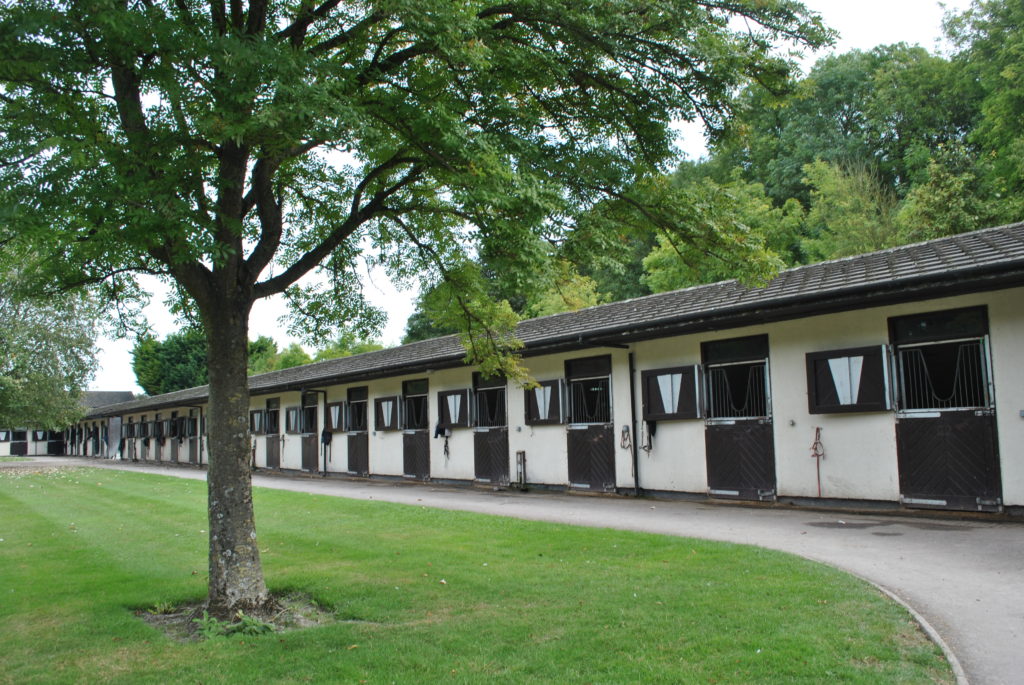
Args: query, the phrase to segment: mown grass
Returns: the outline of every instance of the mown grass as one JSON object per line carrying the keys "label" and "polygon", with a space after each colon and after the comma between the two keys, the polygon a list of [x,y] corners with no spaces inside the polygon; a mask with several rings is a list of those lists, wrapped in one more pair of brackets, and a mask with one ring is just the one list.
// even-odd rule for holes
{"label": "mown grass", "polygon": [[27,457],[11,456],[0,456],[0,462],[25,462],[30,460]]}
{"label": "mown grass", "polygon": [[133,609],[194,601],[205,595],[206,563],[205,483],[146,474],[77,469],[40,473],[0,472],[0,682],[278,683],[687,683],[952,682],[947,665],[905,612],[863,582],[835,570],[780,553],[748,547],[661,536],[563,526],[413,507],[257,489],[255,497],[265,573],[274,592],[303,591],[337,614],[338,623],[295,632],[178,643],[135,617]]}

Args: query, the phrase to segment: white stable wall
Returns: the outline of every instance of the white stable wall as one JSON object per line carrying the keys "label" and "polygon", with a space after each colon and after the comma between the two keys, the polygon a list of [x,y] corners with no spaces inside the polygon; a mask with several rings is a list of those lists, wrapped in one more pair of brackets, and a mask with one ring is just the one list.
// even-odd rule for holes
{"label": "white stable wall", "polygon": [[[526,358],[524,362],[535,380],[563,379],[566,359],[611,355],[616,486],[627,490],[635,484],[631,450],[620,445],[621,429],[631,423],[629,352],[634,352],[637,423],[642,421],[641,371],[700,363],[700,343],[767,333],[769,341],[769,369],[778,496],[812,498],[818,496],[818,473],[809,452],[818,427],[826,456],[821,462],[821,497],[896,501],[899,497],[894,411],[810,415],[807,403],[806,353],[828,350],[888,344],[888,321],[891,317],[982,305],[988,310],[1004,505],[1024,506],[1024,326],[1024,288],[1009,289],[831,314],[733,329],[633,343],[628,349],[597,348]],[[378,431],[375,424],[375,398],[401,395],[403,380],[428,379],[428,407],[432,478],[471,481],[474,477],[474,445],[472,428],[453,428],[447,457],[443,453],[444,439],[432,437],[438,420],[438,392],[472,388],[472,368],[465,367],[328,387],[327,401],[345,401],[349,385],[368,386],[370,474],[403,476],[403,431]],[[648,490],[706,493],[707,481],[703,420],[659,421],[651,450],[638,455],[639,486]],[[526,426],[523,390],[511,382],[507,389],[510,475],[516,477],[515,452],[526,451],[528,484],[568,485],[567,437],[565,425]],[[301,470],[301,443],[298,434],[289,434],[282,445],[281,468]],[[287,408],[301,405],[299,391],[253,397],[252,408],[265,408],[267,397],[280,397],[282,432]],[[335,433],[330,471],[347,471],[347,433]],[[256,465],[265,466],[265,436],[256,440]],[[137,458],[143,458],[141,438],[134,438]],[[324,425],[322,397],[318,407],[320,427]],[[143,413],[122,416],[139,423]],[[187,445],[181,445],[180,460],[187,460]],[[0,455],[9,451],[9,443],[0,443]],[[630,437],[639,444],[644,431]],[[161,417],[170,416],[170,408],[159,411]],[[152,438],[148,459],[155,458]],[[203,463],[209,462],[205,439]],[[144,415],[151,421],[155,412],[148,411]]]}

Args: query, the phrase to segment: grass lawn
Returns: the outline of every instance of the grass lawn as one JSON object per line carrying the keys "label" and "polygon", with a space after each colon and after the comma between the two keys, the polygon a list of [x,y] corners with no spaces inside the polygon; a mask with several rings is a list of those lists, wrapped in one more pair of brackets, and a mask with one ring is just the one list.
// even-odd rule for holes
{"label": "grass lawn", "polygon": [[939,649],[928,643],[907,614],[865,583],[825,566],[757,548],[627,532],[572,527],[398,505],[256,489],[255,501],[265,573],[273,592],[302,591],[337,614],[339,623],[294,632],[178,643],[136,618],[132,609],[195,601],[205,595],[206,559],[205,483],[150,474],[80,468],[38,473],[0,472],[0,683],[138,683],[690,683],[953,682]]}
{"label": "grass lawn", "polygon": [[0,456],[0,462],[22,462],[29,461],[28,457],[8,456]]}

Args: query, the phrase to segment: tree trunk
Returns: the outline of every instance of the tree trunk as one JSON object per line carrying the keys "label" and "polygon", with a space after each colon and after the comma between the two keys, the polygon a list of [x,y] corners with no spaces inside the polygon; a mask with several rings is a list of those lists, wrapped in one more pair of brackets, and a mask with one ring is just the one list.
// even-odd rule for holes
{"label": "tree trunk", "polygon": [[208,430],[210,454],[208,472],[209,558],[209,592],[207,611],[222,619],[232,618],[239,610],[258,614],[271,603],[263,576],[256,535],[251,488],[250,439],[248,422],[249,396],[247,381],[247,340],[249,303],[224,306],[212,316],[203,316],[207,338],[209,386]]}

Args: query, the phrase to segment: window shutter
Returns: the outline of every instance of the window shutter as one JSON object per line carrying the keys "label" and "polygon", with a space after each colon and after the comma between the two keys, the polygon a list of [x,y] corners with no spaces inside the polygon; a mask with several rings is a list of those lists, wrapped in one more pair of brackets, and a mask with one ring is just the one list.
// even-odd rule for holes
{"label": "window shutter", "polygon": [[562,401],[562,384],[560,380],[539,381],[538,387],[524,389],[526,413],[525,422],[528,425],[541,425],[558,424],[563,422]]}
{"label": "window shutter", "polygon": [[649,421],[665,420],[694,419],[701,417],[698,386],[698,366],[693,365],[641,371],[643,414],[643,419]]}
{"label": "window shutter", "polygon": [[806,364],[808,395],[808,412],[813,414],[884,411],[890,409],[888,376],[886,366],[886,345],[810,353],[806,354]]}
{"label": "window shutter", "polygon": [[439,423],[443,428],[468,427],[469,423],[469,394],[467,389],[451,391],[438,392],[438,409]]}

